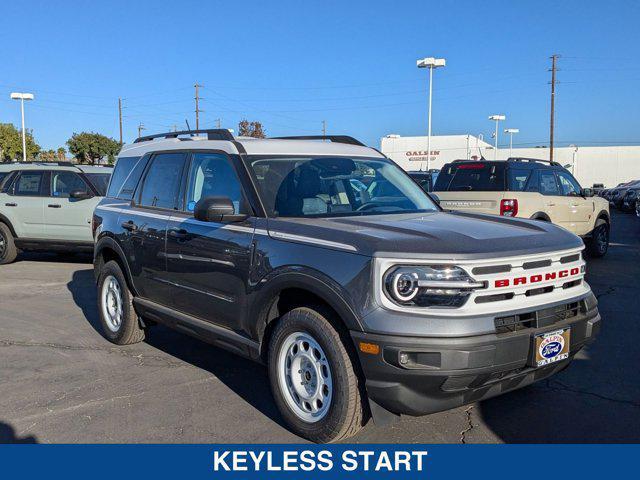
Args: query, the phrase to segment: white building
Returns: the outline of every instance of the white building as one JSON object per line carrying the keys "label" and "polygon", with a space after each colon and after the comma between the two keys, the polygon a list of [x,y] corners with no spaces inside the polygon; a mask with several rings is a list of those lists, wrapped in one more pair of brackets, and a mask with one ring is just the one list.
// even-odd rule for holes
{"label": "white building", "polygon": [[[404,137],[397,135],[389,135],[381,139],[381,151],[391,158],[403,168],[410,171],[431,168],[440,169],[445,163],[458,159],[479,159],[483,157],[488,160],[504,160],[509,157],[522,157],[549,160],[549,148],[515,148],[510,152],[509,148],[499,148],[496,154],[492,145],[473,135],[431,136],[431,155],[427,166],[427,136]],[[569,169],[583,186],[587,187],[597,183],[602,183],[608,188],[633,179],[640,179],[640,146],[618,146],[588,147],[579,145],[570,147],[554,147],[554,160]]]}

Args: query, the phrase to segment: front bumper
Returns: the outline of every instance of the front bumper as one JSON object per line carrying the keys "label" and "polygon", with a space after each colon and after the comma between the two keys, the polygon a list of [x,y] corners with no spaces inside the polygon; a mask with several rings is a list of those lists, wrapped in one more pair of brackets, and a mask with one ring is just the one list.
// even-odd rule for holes
{"label": "front bumper", "polygon": [[[366,389],[370,400],[394,414],[423,415],[453,408],[485,399],[532,384],[565,368],[579,350],[596,336],[600,328],[600,319],[595,298],[591,294],[589,298],[580,301],[575,316],[560,321],[531,323],[532,327],[501,333],[464,337],[433,338],[380,335],[352,331],[351,335],[355,344],[366,381]],[[571,327],[570,353],[568,359],[538,368],[531,366],[534,353],[532,338],[535,334],[566,328]],[[379,354],[363,353],[360,348],[360,342],[379,345]]]}

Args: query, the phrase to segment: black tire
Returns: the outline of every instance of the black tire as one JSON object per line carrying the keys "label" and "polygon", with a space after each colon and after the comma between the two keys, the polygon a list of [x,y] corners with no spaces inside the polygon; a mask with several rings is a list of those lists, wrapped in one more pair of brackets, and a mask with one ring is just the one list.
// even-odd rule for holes
{"label": "black tire", "polygon": [[[356,370],[357,360],[347,332],[331,322],[316,309],[301,307],[288,312],[279,319],[270,340],[268,355],[268,366],[271,389],[277,406],[286,423],[293,432],[300,436],[317,443],[334,442],[354,435],[365,425],[367,412],[364,401],[366,396],[359,376]],[[279,354],[285,340],[297,332],[309,335],[318,343],[324,352],[330,370],[332,389],[328,410],[322,419],[312,422],[306,421],[299,417],[289,405],[285,396],[291,397],[288,391],[283,391],[279,375],[280,371]]]}
{"label": "black tire", "polygon": [[[111,342],[120,345],[124,345],[136,343],[143,341],[145,337],[145,331],[141,326],[133,306],[133,295],[129,289],[123,273],[117,262],[109,260],[101,269],[98,277],[97,288],[97,303],[103,336]],[[119,304],[121,314],[118,323],[110,318],[108,304]],[[119,290],[120,298],[119,303],[116,300],[118,295],[113,292],[111,297],[105,298],[105,289],[109,291],[109,286],[104,284],[108,282],[115,281]]]}
{"label": "black tire", "polygon": [[18,255],[18,251],[15,245],[13,234],[7,225],[3,223],[0,223],[0,265],[13,263]]}
{"label": "black tire", "polygon": [[608,223],[603,220],[598,220],[595,227],[586,243],[586,250],[590,257],[600,258],[605,256],[608,250],[610,235],[610,228]]}

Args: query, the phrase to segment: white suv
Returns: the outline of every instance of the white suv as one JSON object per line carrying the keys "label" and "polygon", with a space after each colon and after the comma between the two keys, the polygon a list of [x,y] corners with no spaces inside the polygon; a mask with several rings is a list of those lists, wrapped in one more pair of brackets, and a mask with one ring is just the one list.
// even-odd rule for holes
{"label": "white suv", "polygon": [[80,167],[67,162],[57,163],[30,163],[26,164],[12,163],[0,164],[0,264],[12,263],[20,250],[93,251],[93,238],[91,228],[91,220],[94,208],[105,194],[112,169],[108,167],[84,166]]}

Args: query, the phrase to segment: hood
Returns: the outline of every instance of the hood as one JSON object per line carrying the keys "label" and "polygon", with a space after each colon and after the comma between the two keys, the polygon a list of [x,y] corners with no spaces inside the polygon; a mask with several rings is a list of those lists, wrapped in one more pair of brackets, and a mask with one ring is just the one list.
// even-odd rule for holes
{"label": "hood", "polygon": [[324,218],[269,219],[269,232],[288,234],[295,241],[294,236],[301,236],[331,249],[331,243],[342,245],[344,249],[369,256],[406,257],[439,257],[450,259],[489,258],[558,251],[582,247],[582,239],[568,231],[549,223],[539,221],[457,212],[431,212],[431,213]]}

